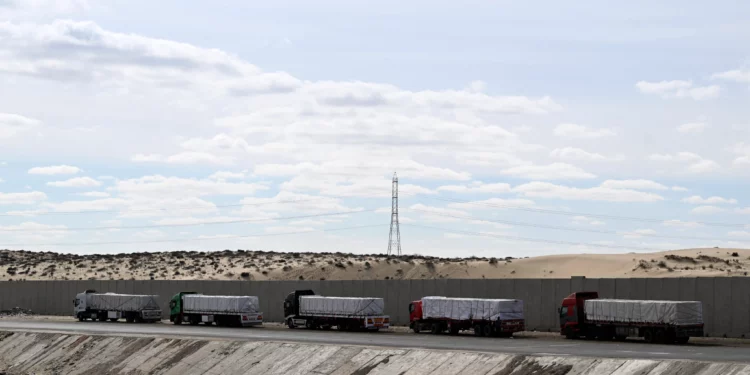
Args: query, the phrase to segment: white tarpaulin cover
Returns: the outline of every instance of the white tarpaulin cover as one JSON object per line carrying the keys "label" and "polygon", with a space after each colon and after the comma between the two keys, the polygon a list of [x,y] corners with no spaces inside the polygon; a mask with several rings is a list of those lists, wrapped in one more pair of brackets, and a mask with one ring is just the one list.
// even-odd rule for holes
{"label": "white tarpaulin cover", "polygon": [[703,324],[702,303],[698,301],[671,301],[637,300],[595,299],[585,301],[584,309],[587,320],[598,321],[633,323],[649,323],[683,325]]}
{"label": "white tarpaulin cover", "polygon": [[458,320],[509,320],[524,319],[523,301],[512,299],[489,299],[467,298],[429,297],[422,297],[422,308],[423,318],[449,319]]}
{"label": "white tarpaulin cover", "polygon": [[91,293],[86,294],[87,302],[86,304],[88,308],[98,310],[123,311],[161,310],[158,301],[158,296],[154,295],[135,295],[108,293]]}
{"label": "white tarpaulin cover", "polygon": [[255,296],[220,296],[193,294],[183,295],[183,312],[210,312],[233,313],[254,313],[259,312],[259,299]]}
{"label": "white tarpaulin cover", "polygon": [[373,298],[367,297],[363,298],[343,297],[328,297],[314,295],[310,296],[299,296],[300,302],[299,310],[300,315],[313,316],[372,316],[383,315],[384,305],[384,300],[381,298]]}

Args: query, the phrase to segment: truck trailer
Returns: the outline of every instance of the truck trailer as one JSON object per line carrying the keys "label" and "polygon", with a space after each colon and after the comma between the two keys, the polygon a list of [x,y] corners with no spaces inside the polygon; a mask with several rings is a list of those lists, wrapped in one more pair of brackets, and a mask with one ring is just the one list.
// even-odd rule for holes
{"label": "truck trailer", "polygon": [[515,332],[519,332],[525,329],[524,309],[522,300],[510,299],[447,298],[447,297],[430,296],[411,302],[409,306],[410,320],[410,328],[416,333],[426,330],[434,334],[448,332],[453,335],[465,330],[472,330],[476,336],[497,337],[510,337]]}
{"label": "truck trailer", "polygon": [[201,323],[211,325],[215,323],[219,326],[252,326],[261,325],[263,321],[263,314],[260,309],[258,296],[228,296],[206,295],[190,292],[181,292],[174,295],[170,301],[170,321],[176,325],[187,323],[194,325]]}
{"label": "truck trailer", "polygon": [[77,294],[74,300],[74,315],[80,321],[84,321],[87,319],[103,321],[109,320],[114,322],[123,317],[128,323],[137,322],[155,322],[161,320],[162,311],[159,304],[157,295],[138,295],[107,293],[98,293],[93,290],[89,290]]}
{"label": "truck trailer", "polygon": [[611,339],[624,340],[630,337],[642,337],[646,342],[686,344],[690,337],[702,337],[704,327],[701,302],[697,301],[622,300],[618,299],[598,299],[598,292],[578,292],[570,295],[564,299],[559,310],[561,334],[570,339],[584,337],[588,339],[610,340]]}
{"label": "truck trailer", "polygon": [[390,322],[389,316],[383,314],[384,302],[382,298],[366,297],[362,298],[352,297],[326,297],[317,295],[311,290],[298,290],[289,294],[284,301],[284,310],[285,320],[289,328],[304,327],[310,329],[330,329],[335,326],[340,330],[363,330],[376,331],[389,328]]}

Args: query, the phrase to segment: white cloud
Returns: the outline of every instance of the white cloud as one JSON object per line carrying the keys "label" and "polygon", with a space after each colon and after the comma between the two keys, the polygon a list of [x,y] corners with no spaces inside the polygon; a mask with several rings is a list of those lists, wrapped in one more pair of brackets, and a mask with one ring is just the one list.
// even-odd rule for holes
{"label": "white cloud", "polygon": [[673,80],[673,81],[650,82],[640,81],[635,85],[642,93],[659,95],[663,98],[691,98],[695,100],[704,100],[718,97],[720,92],[720,87],[716,85],[706,86],[694,86],[692,81]]}
{"label": "white cloud", "polygon": [[128,196],[141,196],[157,198],[162,197],[193,197],[208,196],[231,195],[251,195],[258,191],[269,189],[266,185],[254,183],[232,183],[224,181],[215,181],[207,179],[202,179],[171,177],[167,177],[160,175],[151,175],[133,179],[118,180],[113,189],[121,194]]}
{"label": "white cloud", "polygon": [[448,204],[448,207],[464,210],[495,210],[502,209],[505,207],[531,207],[535,206],[535,202],[527,199],[510,199],[492,198],[490,199],[458,203],[452,203]]}
{"label": "white cloud", "polygon": [[240,180],[245,178],[245,172],[219,171],[217,171],[208,177],[209,179],[214,180],[220,181],[235,180]]}
{"label": "white cloud", "polygon": [[593,226],[601,226],[606,224],[605,222],[598,220],[589,218],[585,216],[574,216],[572,220],[574,224],[587,224]]}
{"label": "white cloud", "polygon": [[28,174],[47,175],[65,175],[76,174],[82,171],[80,168],[74,166],[64,165],[56,165],[58,166],[36,167],[32,168],[28,170]]}
{"label": "white cloud", "polygon": [[747,208],[739,208],[735,209],[735,212],[741,214],[750,214],[750,207],[745,207]]}
{"label": "white cloud", "polygon": [[48,186],[61,187],[97,187],[102,185],[101,182],[89,177],[76,177],[63,181],[55,181],[46,183]]}
{"label": "white cloud", "polygon": [[91,191],[89,192],[79,193],[78,195],[87,197],[98,198],[105,198],[110,197],[110,194],[106,192],[95,191]]}
{"label": "white cloud", "polygon": [[710,206],[706,205],[707,206],[700,206],[695,208],[690,211],[690,213],[695,214],[707,215],[721,213],[726,211],[726,209],[714,206]]}
{"label": "white cloud", "polygon": [[731,231],[727,234],[730,236],[735,237],[742,237],[749,238],[750,236],[750,232],[746,231]]}
{"label": "white cloud", "polygon": [[695,134],[702,133],[708,125],[705,123],[697,123],[693,122],[695,123],[687,123],[680,125],[677,127],[677,131],[681,133],[690,133]]}
{"label": "white cloud", "polygon": [[34,192],[14,193],[4,193],[0,192],[0,205],[27,205],[34,204],[38,203],[47,199],[47,195],[43,192],[33,191]]}
{"label": "white cloud", "polygon": [[527,197],[536,197],[552,199],[575,200],[605,201],[616,202],[653,202],[662,201],[664,198],[657,194],[628,189],[614,189],[600,186],[589,188],[578,188],[570,187],[544,182],[533,182],[517,186],[512,190]]}
{"label": "white cloud", "polygon": [[704,205],[727,204],[736,204],[738,200],[714,196],[706,198],[702,198],[701,196],[692,196],[687,198],[682,199],[682,201],[687,203],[699,205]]}
{"label": "white cloud", "polygon": [[547,165],[527,165],[508,168],[500,171],[501,174],[532,180],[548,180],[571,179],[591,179],[596,177],[596,175],[589,173],[578,167],[565,163],[555,163]]}
{"label": "white cloud", "polygon": [[39,120],[34,119],[15,114],[4,113],[0,113],[0,139],[9,138],[21,133],[29,131],[42,124]]}
{"label": "white cloud", "polygon": [[446,239],[461,239],[466,237],[465,235],[454,233],[443,233],[443,237]]}
{"label": "white cloud", "polygon": [[159,154],[136,154],[130,159],[135,162],[155,162],[173,164],[209,164],[226,165],[231,164],[235,161],[233,157],[218,156],[207,152],[201,152],[187,151],[168,156],[164,156]]}
{"label": "white cloud", "polygon": [[651,190],[666,190],[670,189],[666,186],[656,182],[649,180],[640,179],[636,180],[607,180],[603,182],[600,186],[604,188],[619,189]]}
{"label": "white cloud", "polygon": [[623,235],[623,238],[630,239],[634,239],[641,238],[645,236],[654,235],[658,233],[654,230],[650,229],[638,229],[631,232],[629,232]]}
{"label": "white cloud", "polygon": [[589,152],[579,148],[569,147],[565,147],[563,148],[556,148],[550,152],[550,156],[558,159],[578,161],[589,161],[593,162],[600,161],[620,161],[624,160],[624,156],[620,155],[613,157],[607,157],[598,153]]}
{"label": "white cloud", "polygon": [[735,69],[712,75],[712,78],[727,80],[742,83],[750,83],[750,69]]}
{"label": "white cloud", "polygon": [[592,129],[582,125],[568,123],[564,123],[556,126],[554,130],[555,135],[566,138],[578,138],[591,139],[611,136],[615,136],[616,132],[610,129]]}
{"label": "white cloud", "polygon": [[138,237],[142,238],[151,239],[165,237],[166,233],[162,231],[155,229],[147,229],[133,234],[134,237]]}
{"label": "white cloud", "polygon": [[750,145],[743,142],[740,142],[731,147],[729,150],[739,156],[732,163],[739,166],[744,165],[750,165]]}
{"label": "white cloud", "polygon": [[653,154],[649,156],[649,159],[653,161],[683,163],[688,164],[686,168],[686,172],[697,174],[711,172],[719,169],[720,165],[713,160],[705,159],[699,155],[689,152],[679,152],[675,154]]}
{"label": "white cloud", "polygon": [[337,175],[343,177],[360,176],[364,178],[375,175],[386,176],[392,175],[396,170],[400,176],[410,179],[460,180],[469,180],[471,176],[468,172],[459,172],[445,168],[432,167],[410,160],[397,160],[392,162],[375,160],[333,160],[317,164],[306,162],[295,164],[260,164],[255,167],[254,174],[262,176]]}
{"label": "white cloud", "polygon": [[683,192],[689,191],[689,189],[684,187],[678,186],[672,186],[671,189],[672,191]]}
{"label": "white cloud", "polygon": [[512,190],[510,185],[506,183],[492,183],[486,184],[476,180],[474,183],[467,185],[451,185],[441,186],[437,188],[437,191],[445,191],[457,193],[508,193]]}
{"label": "white cloud", "polygon": [[701,224],[694,222],[684,221],[675,219],[673,220],[668,220],[663,222],[662,225],[671,227],[675,227],[681,229],[690,229],[699,227],[703,226]]}

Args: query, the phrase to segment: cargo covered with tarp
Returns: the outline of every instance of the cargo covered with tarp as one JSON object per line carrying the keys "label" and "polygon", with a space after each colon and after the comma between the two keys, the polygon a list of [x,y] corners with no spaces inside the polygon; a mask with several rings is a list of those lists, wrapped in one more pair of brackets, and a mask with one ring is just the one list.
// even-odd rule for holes
{"label": "cargo covered with tarp", "polygon": [[376,316],[383,315],[384,307],[384,300],[381,298],[361,297],[327,297],[315,295],[299,296],[299,314],[305,316],[327,316],[346,317],[369,316]]}
{"label": "cargo covered with tarp", "polygon": [[108,293],[88,293],[86,296],[86,305],[89,309],[96,310],[121,311],[132,311],[155,310],[160,310],[160,307],[157,295],[137,295]]}
{"label": "cargo covered with tarp", "polygon": [[585,318],[590,321],[621,323],[637,323],[683,325],[694,325],[703,324],[702,304],[698,301],[672,301],[638,300],[596,299],[585,300]]}
{"label": "cargo covered with tarp", "polygon": [[259,312],[260,307],[258,297],[254,296],[223,296],[192,294],[185,294],[183,297],[183,304],[182,308],[185,313],[195,312],[214,313],[254,313]]}
{"label": "cargo covered with tarp", "polygon": [[524,309],[522,300],[512,299],[491,299],[469,298],[429,297],[422,297],[422,314],[425,319],[477,320],[513,320],[524,319]]}

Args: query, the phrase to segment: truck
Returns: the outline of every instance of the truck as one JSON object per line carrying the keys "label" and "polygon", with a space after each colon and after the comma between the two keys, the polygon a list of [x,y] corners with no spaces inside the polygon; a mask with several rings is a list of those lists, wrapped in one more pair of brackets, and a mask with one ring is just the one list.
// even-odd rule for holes
{"label": "truck", "polygon": [[169,304],[170,310],[170,321],[177,326],[183,323],[194,325],[202,323],[206,325],[231,326],[238,327],[262,325],[263,319],[263,314],[260,310],[259,299],[255,296],[237,296],[205,295],[194,292],[179,292],[172,297]]}
{"label": "truck", "polygon": [[98,320],[102,322],[108,320],[114,322],[124,318],[128,323],[139,322],[156,322],[161,320],[162,311],[158,300],[160,296],[154,295],[139,295],[108,293],[98,293],[94,290],[88,290],[77,294],[74,300],[74,315],[81,323],[87,319],[94,321]]}
{"label": "truck", "polygon": [[511,299],[451,298],[439,296],[429,296],[409,303],[410,328],[415,334],[425,330],[435,334],[441,334],[447,331],[450,335],[455,335],[465,330],[473,330],[474,335],[489,337],[511,337],[513,333],[523,331],[525,327],[523,300]]}
{"label": "truck", "polygon": [[286,323],[289,328],[304,327],[308,329],[322,329],[326,330],[336,327],[340,330],[353,331],[361,330],[376,331],[389,328],[390,324],[390,316],[383,314],[384,306],[384,298],[366,297],[328,297],[317,295],[311,290],[297,290],[288,294],[284,301],[284,314]]}
{"label": "truck", "polygon": [[614,339],[623,341],[630,337],[642,337],[646,343],[669,343],[686,344],[691,337],[702,337],[704,326],[701,301],[678,301],[599,299],[598,292],[576,292],[564,298],[558,312],[560,319],[560,333],[570,340],[580,338],[606,340]]}

